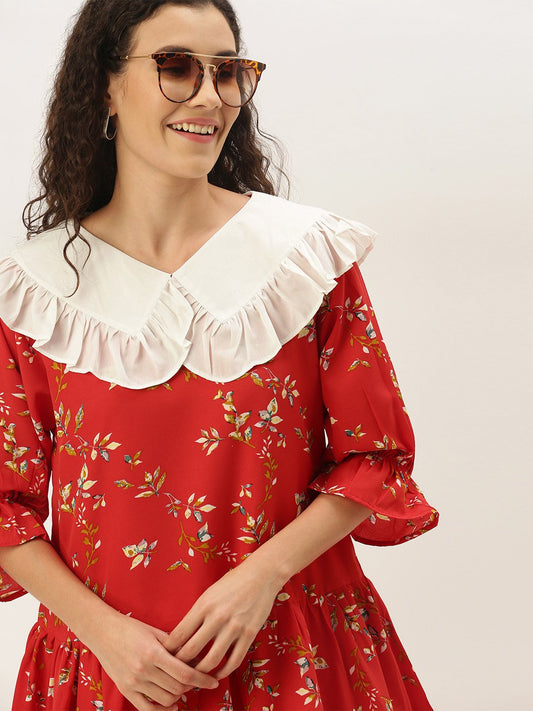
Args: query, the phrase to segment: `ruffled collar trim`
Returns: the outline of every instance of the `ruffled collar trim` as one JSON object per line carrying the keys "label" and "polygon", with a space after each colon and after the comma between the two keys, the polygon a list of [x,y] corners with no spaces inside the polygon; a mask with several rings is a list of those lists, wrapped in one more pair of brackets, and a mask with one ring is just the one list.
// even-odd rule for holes
{"label": "ruffled collar trim", "polygon": [[35,349],[74,372],[91,373],[102,380],[135,390],[167,382],[182,366],[213,382],[228,382],[241,376],[255,365],[268,361],[313,318],[324,297],[336,284],[335,279],[366,257],[376,236],[370,228],[319,209],[295,204],[284,199],[254,192],[246,204],[172,275],[148,266],[85,231],[91,251],[78,239],[69,254],[80,272],[80,285],[74,296],[75,278],[61,254],[68,234],[65,227],[49,231],[17,247],[0,265],[1,319],[13,330],[33,339]]}

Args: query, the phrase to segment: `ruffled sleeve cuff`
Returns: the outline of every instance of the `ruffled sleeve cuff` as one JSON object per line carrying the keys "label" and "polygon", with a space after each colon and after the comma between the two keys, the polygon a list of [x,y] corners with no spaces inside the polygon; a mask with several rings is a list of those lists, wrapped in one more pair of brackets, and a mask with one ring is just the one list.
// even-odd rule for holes
{"label": "ruffled sleeve cuff", "polygon": [[357,454],[337,465],[333,463],[324,470],[310,485],[311,489],[321,493],[342,496],[362,504],[372,511],[372,515],[352,531],[352,537],[361,543],[382,546],[396,545],[412,539],[434,528],[438,522],[438,512],[430,506],[412,478],[406,472],[407,458],[401,453],[395,456],[371,453],[367,455]]}

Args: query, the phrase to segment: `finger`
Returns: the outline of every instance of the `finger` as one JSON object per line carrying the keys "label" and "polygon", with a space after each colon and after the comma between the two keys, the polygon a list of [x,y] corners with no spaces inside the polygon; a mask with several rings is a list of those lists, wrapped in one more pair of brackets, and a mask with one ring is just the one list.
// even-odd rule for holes
{"label": "finger", "polygon": [[221,627],[221,624],[203,624],[191,638],[183,644],[177,653],[177,657],[184,662],[189,663],[197,658],[205,647],[215,638]]}
{"label": "finger", "polygon": [[143,694],[137,693],[128,698],[134,706],[138,711],[179,711],[179,708],[177,704],[173,704],[169,707],[163,707],[158,704],[152,703],[149,698]]}
{"label": "finger", "polygon": [[216,679],[221,679],[228,676],[239,667],[246,655],[253,641],[254,637],[245,636],[247,637],[240,638],[234,647],[227,661],[221,669],[214,674]]}
{"label": "finger", "polygon": [[[162,688],[156,684],[151,682],[146,682],[141,690],[147,699],[160,706],[166,709],[167,708],[177,704],[177,702],[181,695],[181,693],[178,695],[172,694]],[[151,710],[153,711],[153,705]]]}
{"label": "finger", "polygon": [[[146,681],[146,684],[153,684],[171,696],[173,697],[169,703],[175,703],[179,698],[182,695],[192,688],[191,686],[187,686],[166,672],[157,667],[154,667],[150,676]],[[151,696],[149,692],[145,692],[149,696]]]}
{"label": "finger", "polygon": [[223,660],[225,656],[235,642],[235,635],[228,632],[224,635],[219,635],[215,640],[211,648],[206,654],[195,666],[196,670],[208,673],[217,667]]}
{"label": "finger", "polygon": [[181,684],[192,688],[196,687],[208,689],[212,689],[217,688],[218,682],[214,677],[197,670],[187,664],[180,659],[167,652],[166,652],[156,666]]}
{"label": "finger", "polygon": [[193,610],[190,610],[170,634],[164,644],[164,645],[170,652],[175,653],[183,646],[198,629],[202,625],[203,619],[203,615]]}

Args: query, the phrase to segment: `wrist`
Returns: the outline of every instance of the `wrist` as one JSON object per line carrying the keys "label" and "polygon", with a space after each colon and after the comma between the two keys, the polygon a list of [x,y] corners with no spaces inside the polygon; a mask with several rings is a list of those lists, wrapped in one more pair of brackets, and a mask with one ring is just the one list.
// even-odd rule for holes
{"label": "wrist", "polygon": [[274,544],[270,542],[274,539],[270,539],[248,556],[241,564],[253,571],[254,576],[263,581],[265,585],[271,588],[274,594],[277,594],[283,587],[295,571],[291,570],[287,562],[278,550],[276,551]]}

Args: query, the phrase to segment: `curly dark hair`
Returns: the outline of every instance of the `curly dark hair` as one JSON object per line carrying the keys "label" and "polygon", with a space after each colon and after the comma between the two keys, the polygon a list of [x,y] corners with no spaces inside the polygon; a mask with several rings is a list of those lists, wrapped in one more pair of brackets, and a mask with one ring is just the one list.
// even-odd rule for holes
{"label": "curly dark hair", "polygon": [[[117,58],[129,54],[135,28],[164,5],[171,4],[193,7],[214,6],[224,15],[234,35],[237,52],[241,51],[241,31],[235,11],[227,0],[87,0],[79,12],[68,38],[52,91],[43,137],[42,159],[38,171],[40,194],[25,206],[23,216],[28,238],[63,224],[69,225],[69,238],[64,248],[65,259],[75,271],[79,286],[79,274],[68,257],[68,248],[76,238],[84,239],[80,232],[82,220],[109,202],[112,197],[117,169],[115,145],[104,138],[103,131],[109,75],[124,72],[125,62]],[[211,184],[237,192],[255,190],[270,194],[279,192],[282,180],[289,181],[282,167],[283,150],[274,138],[260,130],[256,107],[251,102],[243,107],[228,136],[218,160],[207,178]]]}

